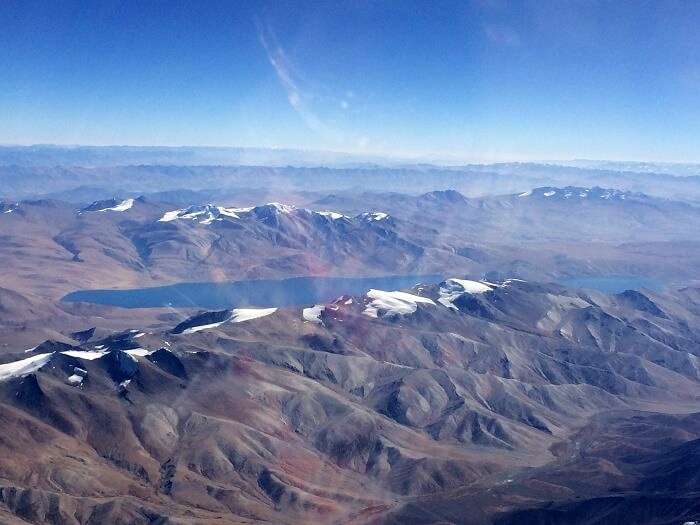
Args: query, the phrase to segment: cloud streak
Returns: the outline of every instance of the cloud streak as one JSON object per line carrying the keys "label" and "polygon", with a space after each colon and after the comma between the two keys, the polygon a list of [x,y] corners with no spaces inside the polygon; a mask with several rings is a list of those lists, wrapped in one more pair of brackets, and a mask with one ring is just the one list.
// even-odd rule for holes
{"label": "cloud streak", "polygon": [[260,26],[258,32],[260,41],[266,53],[268,60],[286,93],[288,102],[310,129],[326,136],[336,135],[309,106],[314,97],[300,86],[304,83],[301,77],[292,66],[283,48],[279,45],[271,28]]}
{"label": "cloud streak", "polygon": [[[356,94],[353,90],[347,89],[340,95],[325,92],[322,86],[314,86],[314,89],[308,88],[309,84],[290,60],[285,50],[278,42],[274,32],[269,25],[263,25],[258,23],[258,37],[269,62],[286,94],[287,101],[308,128],[325,139],[328,147],[367,152],[371,145],[378,145],[362,131],[349,132],[338,128],[337,123],[349,112],[353,111],[356,106]],[[327,107],[331,114],[336,113],[330,118],[322,118],[313,107]]]}

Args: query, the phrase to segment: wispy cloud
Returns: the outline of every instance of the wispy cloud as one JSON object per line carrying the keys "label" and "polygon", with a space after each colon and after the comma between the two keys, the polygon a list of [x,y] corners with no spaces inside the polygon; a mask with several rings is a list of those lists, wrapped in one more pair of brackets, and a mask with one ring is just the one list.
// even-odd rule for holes
{"label": "wispy cloud", "polygon": [[330,127],[326,125],[318,115],[311,109],[310,105],[314,97],[308,90],[302,88],[304,82],[302,78],[292,65],[284,49],[279,45],[273,32],[269,26],[259,25],[259,39],[266,53],[267,57],[287,95],[287,99],[290,105],[299,115],[308,127],[314,131],[328,136],[334,134]]}
{"label": "wispy cloud", "polygon": [[291,61],[288,54],[278,41],[274,32],[270,26],[258,23],[258,36],[269,62],[286,94],[288,102],[309,129],[321,136],[329,147],[352,151],[368,151],[371,146],[379,146],[362,130],[347,131],[339,127],[345,115],[354,112],[360,111],[356,92],[350,89],[340,90],[333,90],[309,81],[302,73],[299,67]]}

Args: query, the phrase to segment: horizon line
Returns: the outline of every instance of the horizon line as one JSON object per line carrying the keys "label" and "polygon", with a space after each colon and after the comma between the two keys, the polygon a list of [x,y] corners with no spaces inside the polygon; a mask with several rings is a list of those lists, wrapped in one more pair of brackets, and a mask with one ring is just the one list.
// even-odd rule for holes
{"label": "horizon line", "polygon": [[28,144],[8,143],[0,143],[0,148],[39,148],[74,149],[83,148],[106,149],[115,148],[152,149],[176,150],[181,149],[224,150],[253,150],[279,152],[293,152],[309,154],[319,154],[342,155],[353,157],[375,157],[380,160],[388,160],[401,163],[410,162],[418,164],[430,164],[452,166],[457,166],[461,163],[468,164],[487,165],[516,163],[521,164],[542,164],[561,165],[565,163],[586,162],[600,162],[646,164],[687,165],[699,165],[700,161],[639,159],[619,158],[591,158],[583,156],[576,156],[569,158],[540,158],[526,159],[513,157],[500,159],[472,158],[426,153],[401,154],[397,153],[363,152],[283,146],[245,146],[223,145],[192,145],[188,144],[170,145],[128,144],[92,144],[32,143]]}

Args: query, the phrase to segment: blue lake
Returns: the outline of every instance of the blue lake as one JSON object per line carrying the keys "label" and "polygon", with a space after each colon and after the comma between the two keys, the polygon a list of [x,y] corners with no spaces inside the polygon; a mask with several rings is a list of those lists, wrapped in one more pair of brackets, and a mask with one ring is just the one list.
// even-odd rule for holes
{"label": "blue lake", "polygon": [[439,283],[443,278],[438,275],[415,275],[410,276],[361,277],[353,278],[304,277],[275,280],[259,280],[227,282],[180,283],[166,286],[123,290],[85,290],[69,293],[61,299],[68,302],[84,302],[130,308],[143,308],[168,306],[177,307],[192,307],[210,309],[221,309],[248,306],[257,306],[280,307],[298,305],[309,305],[332,300],[343,294],[354,295],[362,294],[371,288],[394,290],[409,288],[418,283]]}

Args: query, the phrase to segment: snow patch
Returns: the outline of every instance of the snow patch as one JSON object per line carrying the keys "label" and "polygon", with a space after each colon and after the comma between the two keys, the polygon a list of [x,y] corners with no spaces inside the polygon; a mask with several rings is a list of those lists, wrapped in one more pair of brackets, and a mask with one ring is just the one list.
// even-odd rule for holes
{"label": "snow patch", "polygon": [[436,305],[431,299],[400,291],[387,291],[372,289],[365,295],[372,300],[366,307],[362,314],[372,317],[378,317],[379,312],[383,312],[386,315],[404,315],[414,313],[417,309],[418,303]]}
{"label": "snow patch", "polygon": [[532,190],[530,190],[519,194],[518,197],[527,197],[531,195],[532,195]]}
{"label": "snow patch", "polygon": [[37,371],[47,363],[53,353],[44,353],[17,361],[4,364],[0,364],[0,381],[16,377],[20,377]]}
{"label": "snow patch", "polygon": [[119,212],[123,212],[128,210],[132,208],[134,204],[134,199],[125,199],[120,203],[114,206],[98,210],[97,211],[101,212],[112,211]]}
{"label": "snow patch", "polygon": [[136,348],[134,349],[125,350],[124,352],[129,355],[133,357],[134,356],[144,357],[154,352],[147,349],[141,348]]}
{"label": "snow patch", "polygon": [[78,386],[83,383],[82,382],[84,378],[83,377],[83,376],[76,374],[72,374],[74,375],[69,376],[67,380],[69,384],[76,386]]}
{"label": "snow patch", "polygon": [[252,206],[250,207],[229,208],[224,209],[228,212],[237,214],[248,213],[255,209],[256,208]]}
{"label": "snow patch", "polygon": [[456,309],[452,302],[465,293],[474,294],[481,294],[493,290],[494,285],[484,282],[452,278],[444,281],[440,286],[438,302],[446,307]]}
{"label": "snow patch", "polygon": [[[166,212],[157,222],[169,222],[177,220],[192,220],[204,225],[212,224],[215,221],[222,221],[224,216],[231,219],[240,219],[242,214],[245,214],[262,207],[239,207],[241,208],[216,206],[212,204],[200,206],[191,206],[187,208],[174,210]],[[275,211],[283,213],[290,213],[295,210],[294,206],[287,205],[272,202],[263,206],[274,208]]]}
{"label": "snow patch", "polygon": [[548,191],[543,193],[543,195],[546,197],[550,197],[556,194],[556,191]]}
{"label": "snow patch", "polygon": [[337,220],[346,217],[342,214],[337,212],[331,211],[319,211],[321,212],[316,212],[320,215],[328,217],[333,220]]}
{"label": "snow patch", "polygon": [[169,222],[178,219],[180,215],[184,210],[173,210],[165,213],[158,221],[159,222]]}
{"label": "snow patch", "polygon": [[459,285],[463,290],[465,292],[474,294],[479,293],[484,293],[493,289],[494,284],[478,281],[466,280],[462,279],[452,278],[445,281]]}
{"label": "snow patch", "polygon": [[271,315],[272,314],[277,311],[277,308],[241,308],[232,310],[232,314],[229,320],[234,323],[238,323],[246,321]]}
{"label": "snow patch", "polygon": [[108,353],[107,351],[93,351],[71,350],[59,352],[62,354],[80,359],[87,360],[93,360],[98,359],[102,357]]}
{"label": "snow patch", "polygon": [[302,309],[302,317],[305,322],[310,322],[315,323],[322,324],[320,317],[322,313],[325,309],[325,305],[315,305],[312,307]]}
{"label": "snow patch", "polygon": [[227,322],[227,320],[220,322],[202,325],[195,326],[185,329],[181,334],[190,334],[202,331],[220,326]]}
{"label": "snow patch", "polygon": [[390,216],[386,213],[382,212],[369,212],[371,213],[367,213],[363,214],[363,218],[364,216],[367,220],[374,221],[381,221],[386,219]]}
{"label": "snow patch", "polygon": [[184,330],[181,334],[190,334],[217,327],[229,322],[234,323],[238,323],[250,320],[267,316],[277,311],[277,308],[242,308],[231,310],[230,316],[225,320],[218,322],[190,327]]}
{"label": "snow patch", "polygon": [[281,203],[276,202],[272,202],[267,204],[267,205],[276,209],[276,211],[283,213],[290,213],[295,210],[295,207],[290,205],[286,205]]}
{"label": "snow patch", "polygon": [[169,211],[164,214],[157,222],[169,222],[180,219],[185,220],[193,220],[205,225],[209,225],[215,221],[220,221],[222,216],[236,219],[240,218],[238,213],[249,211],[251,208],[227,208],[209,204],[202,206],[191,206],[187,208]]}

